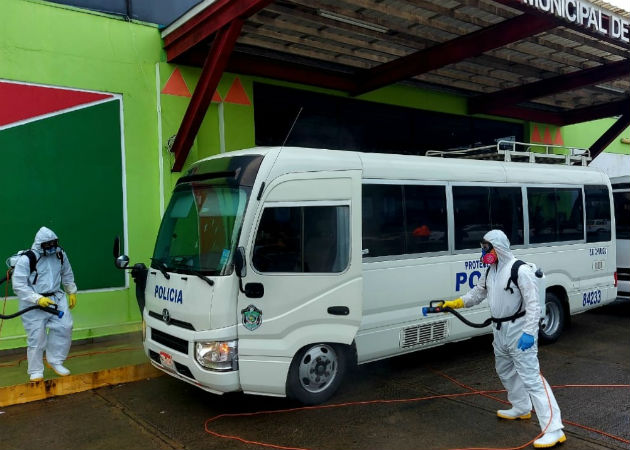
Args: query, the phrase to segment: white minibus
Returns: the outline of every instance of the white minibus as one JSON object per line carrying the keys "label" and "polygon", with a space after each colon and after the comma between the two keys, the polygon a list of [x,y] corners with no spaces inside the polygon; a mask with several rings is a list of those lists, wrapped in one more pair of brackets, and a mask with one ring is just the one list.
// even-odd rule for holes
{"label": "white minibus", "polygon": [[[555,341],[571,315],[611,302],[616,296],[614,213],[609,178],[592,168],[533,163],[469,160],[297,148],[256,148],[217,155],[195,163],[178,181],[160,227],[150,269],[133,271],[143,311],[144,347],[153,365],[176,378],[217,394],[233,391],[274,396],[288,396],[306,404],[317,404],[329,398],[338,387],[349,364],[360,364],[469,338],[492,330],[469,328],[450,314],[422,316],[421,309],[432,301],[457,298],[473,287],[485,269],[480,262],[480,239],[489,229],[500,228],[508,235],[515,256],[545,270],[547,311],[541,326],[541,341]],[[474,322],[483,322],[490,315],[485,301],[461,313]],[[118,258],[119,268],[129,263],[125,254]]]}
{"label": "white minibus", "polygon": [[610,179],[612,185],[616,223],[617,263],[618,287],[618,296],[627,298],[630,297],[630,176],[623,176],[621,177],[615,177]]}

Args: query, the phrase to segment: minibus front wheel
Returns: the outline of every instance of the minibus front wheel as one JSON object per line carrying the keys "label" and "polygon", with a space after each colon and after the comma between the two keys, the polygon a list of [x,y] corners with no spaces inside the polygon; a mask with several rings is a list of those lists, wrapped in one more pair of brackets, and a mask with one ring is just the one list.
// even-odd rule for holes
{"label": "minibus front wheel", "polygon": [[341,383],[347,367],[348,352],[344,345],[319,343],[305,346],[297,352],[292,361],[287,380],[287,395],[305,405],[313,405],[322,403],[331,397],[338,388]]}

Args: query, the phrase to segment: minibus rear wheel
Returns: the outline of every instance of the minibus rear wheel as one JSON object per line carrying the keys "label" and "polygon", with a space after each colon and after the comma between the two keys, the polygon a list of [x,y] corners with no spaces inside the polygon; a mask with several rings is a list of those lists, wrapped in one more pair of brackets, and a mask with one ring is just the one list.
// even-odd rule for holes
{"label": "minibus rear wheel", "polygon": [[287,382],[287,395],[306,405],[320,404],[330,398],[338,388],[341,383],[347,368],[347,352],[344,346],[336,344],[317,343],[305,346],[295,355],[290,366]]}
{"label": "minibus rear wheel", "polygon": [[542,312],[546,314],[541,320],[539,331],[539,341],[543,344],[549,344],[555,342],[560,336],[564,328],[566,319],[565,316],[565,311],[561,301],[553,292],[547,292],[545,298],[546,311]]}

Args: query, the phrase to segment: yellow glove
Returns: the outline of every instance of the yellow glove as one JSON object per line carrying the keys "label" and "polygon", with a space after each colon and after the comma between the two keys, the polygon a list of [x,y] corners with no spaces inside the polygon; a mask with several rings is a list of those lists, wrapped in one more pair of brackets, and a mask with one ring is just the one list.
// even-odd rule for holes
{"label": "yellow glove", "polygon": [[47,297],[42,297],[37,300],[37,304],[42,307],[48,307],[55,304],[55,302],[49,298]]}
{"label": "yellow glove", "polygon": [[69,294],[68,297],[68,304],[70,309],[72,309],[76,306],[77,298],[76,294]]}
{"label": "yellow glove", "polygon": [[465,306],[462,298],[457,298],[457,299],[450,301],[444,301],[442,305],[440,306],[445,307],[449,307],[453,309],[463,308]]}

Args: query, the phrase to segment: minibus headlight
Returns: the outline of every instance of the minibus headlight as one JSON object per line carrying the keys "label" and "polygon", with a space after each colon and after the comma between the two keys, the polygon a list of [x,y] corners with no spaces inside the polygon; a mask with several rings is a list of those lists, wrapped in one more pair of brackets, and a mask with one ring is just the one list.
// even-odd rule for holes
{"label": "minibus headlight", "polygon": [[223,371],[238,370],[237,343],[236,339],[231,341],[200,341],[195,343],[195,360],[203,367],[212,370]]}

